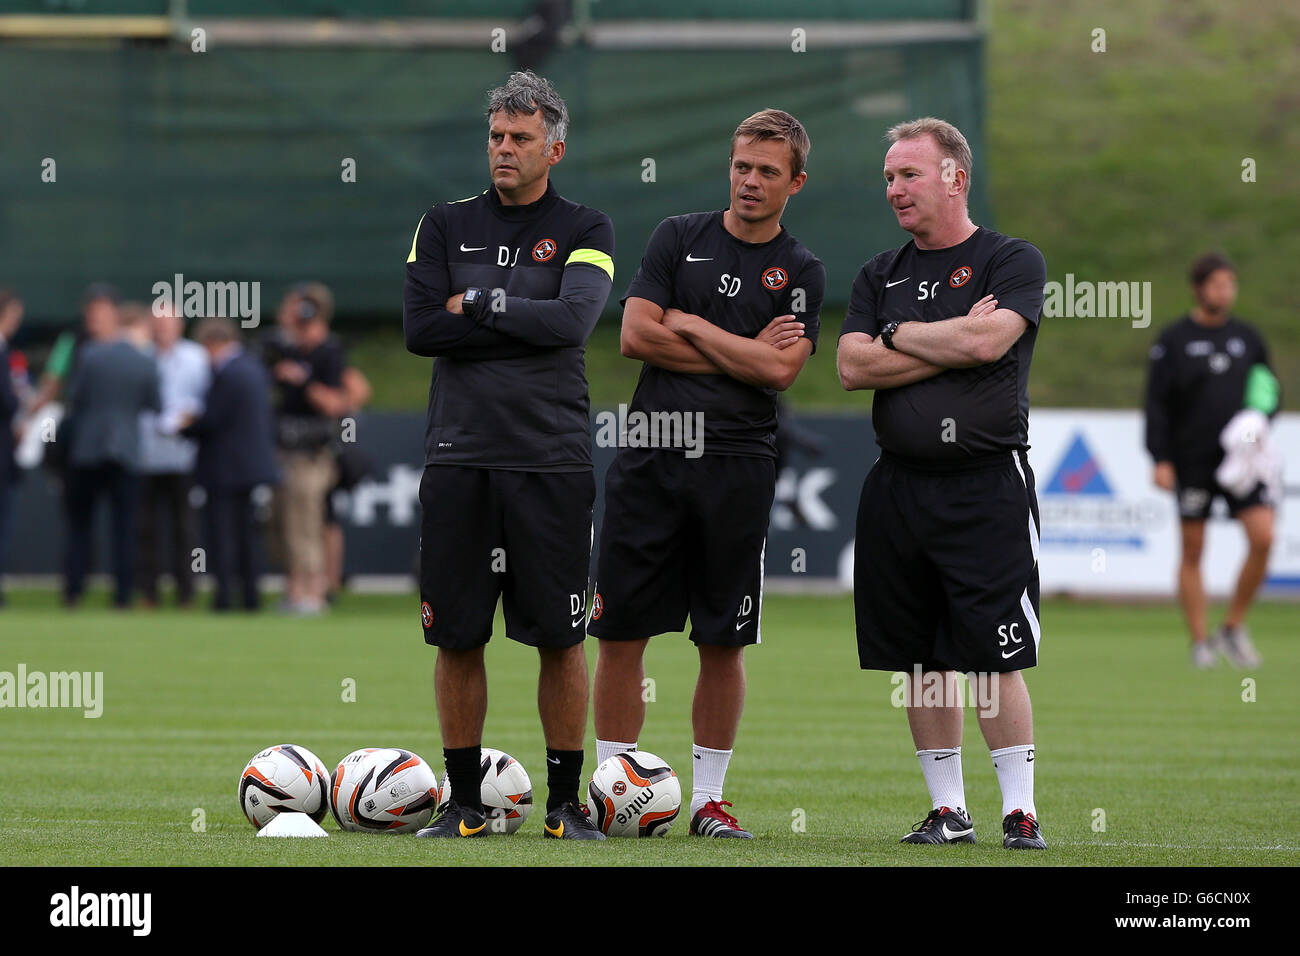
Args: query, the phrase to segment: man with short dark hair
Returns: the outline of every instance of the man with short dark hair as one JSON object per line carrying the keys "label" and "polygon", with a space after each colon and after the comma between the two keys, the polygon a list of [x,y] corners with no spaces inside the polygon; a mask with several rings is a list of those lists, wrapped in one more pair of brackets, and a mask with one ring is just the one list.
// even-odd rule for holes
{"label": "man with short dark hair", "polygon": [[[69,329],[58,337],[51,349],[35,393],[27,412],[33,413],[61,396],[75,369],[81,347],[88,343],[108,341],[117,335],[119,328],[119,309],[121,301],[118,291],[108,283],[94,282],[85,288],[81,301],[82,323],[80,329]],[[63,467],[67,462],[60,460],[59,467]]]}
{"label": "man with short dark hair", "polygon": [[[989,681],[996,703],[978,714],[1002,792],[1004,848],[1044,849],[1033,796],[1034,742],[1030,698],[1020,670],[1037,665],[1039,641],[1038,512],[1032,471],[1027,458],[1028,374],[1044,296],[1045,263],[1034,245],[975,225],[967,213],[972,155],[959,129],[930,116],[891,128],[884,166],[886,198],[911,241],[868,260],[854,282],[839,345],[838,368],[845,389],[875,389],[871,418],[882,454],[864,481],[857,520],[854,586],[860,666],[907,673],[907,715],[934,810],[902,842],[918,844],[974,843],[974,826],[966,807],[961,761],[963,716],[955,673],[967,672]],[[927,687],[943,687],[937,706]]]}
{"label": "man with short dark hair", "polygon": [[487,832],[480,788],[481,740],[487,705],[483,654],[501,596],[508,638],[539,649],[538,704],[545,738],[548,792],[544,834],[553,839],[601,839],[579,798],[588,698],[588,673],[583,649],[594,493],[584,346],[606,303],[613,275],[614,227],[605,214],[560,197],[548,175],[564,156],[569,113],[550,82],[523,71],[489,94],[487,151],[492,183],[482,194],[429,208],[419,223],[408,255],[403,322],[407,349],[434,358],[421,486],[420,611],[425,642],[438,648],[435,677],[437,707],[451,792],[439,815],[420,837],[477,837]]}
{"label": "man with short dark hair", "polygon": [[269,381],[262,363],[245,352],[241,344],[238,325],[227,318],[205,318],[196,328],[195,337],[207,353],[212,369],[212,380],[201,415],[187,423],[181,434],[198,440],[193,482],[205,490],[204,525],[208,572],[216,579],[212,607],[216,612],[233,609],[237,585],[243,609],[254,612],[261,604],[259,589],[260,551],[255,525],[252,495],[258,486],[275,484],[279,479],[276,466]]}
{"label": "man with short dark hair", "polygon": [[83,346],[67,388],[66,435],[68,464],[65,493],[69,523],[65,564],[65,602],[70,608],[79,604],[90,559],[91,531],[97,499],[104,495],[110,503],[112,564],[115,583],[113,602],[118,609],[130,606],[134,568],[135,514],[139,490],[140,446],[139,418],[142,412],[161,410],[158,369],[153,358],[145,353],[149,337],[149,312],[143,305],[130,304],[97,327],[94,333],[106,339]]}
{"label": "man with short dark hair", "polygon": [[[1231,313],[1237,290],[1236,269],[1224,254],[1208,253],[1195,260],[1189,275],[1196,304],[1186,316],[1164,329],[1151,349],[1146,400],[1146,445],[1155,462],[1154,483],[1177,496],[1181,535],[1178,593],[1192,641],[1192,664],[1201,669],[1215,666],[1219,652],[1238,667],[1255,668],[1260,661],[1245,624],[1247,612],[1265,576],[1272,542],[1276,502],[1279,496],[1276,468],[1271,463],[1236,487],[1224,473],[1226,436],[1234,422],[1246,422],[1242,452],[1253,460],[1266,453],[1268,422],[1279,410],[1279,387],[1270,367],[1267,347],[1257,330]],[[1207,604],[1200,568],[1207,520],[1215,497],[1223,497],[1230,517],[1241,522],[1249,545],[1224,621],[1211,637],[1208,633]]]}
{"label": "man with short dark hair", "polygon": [[282,538],[286,575],[285,610],[298,615],[317,615],[326,609],[325,499],[338,476],[332,444],[339,438],[339,418],[346,405],[342,379],[346,358],[341,343],[329,333],[333,307],[333,294],[320,282],[296,284],[286,295],[280,310],[281,331],[286,335],[275,354],[268,357],[277,395],[276,420],[280,464],[285,478],[276,495],[276,511]]}
{"label": "man with short dark hair", "polygon": [[824,265],[780,224],[787,203],[805,184],[809,138],[801,123],[789,113],[768,108],[745,119],[733,133],[730,156],[730,201],[727,209],[666,218],[655,231],[625,298],[621,340],[623,355],[644,362],[630,411],[668,422],[703,419],[702,447],[645,447],[626,439],[607,473],[604,516],[590,632],[601,641],[594,685],[598,761],[623,752],[632,763],[645,716],[643,654],[651,636],[684,629],[688,615],[700,665],[692,708],[693,744],[689,833],[703,838],[753,838],[727,810],[723,789],[743,709],[746,685],[743,652],[760,641],[765,544],[776,479],[777,394],[791,385],[816,347],[825,279]]}

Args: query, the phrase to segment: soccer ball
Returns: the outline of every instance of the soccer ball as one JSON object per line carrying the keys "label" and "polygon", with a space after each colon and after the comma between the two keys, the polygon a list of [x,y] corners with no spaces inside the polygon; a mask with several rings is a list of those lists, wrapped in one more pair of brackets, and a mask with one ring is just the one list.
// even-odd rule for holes
{"label": "soccer ball", "polygon": [[681,803],[681,788],[676,773],[663,759],[647,751],[633,751],[610,756],[597,767],[588,786],[589,806],[595,826],[608,836],[646,837],[653,836],[666,836],[679,811]]}
{"label": "soccer ball", "polygon": [[[494,833],[514,834],[521,826],[531,812],[533,798],[530,778],[522,764],[502,751],[484,746],[481,750],[480,774],[481,798],[487,817],[489,830]],[[444,799],[450,798],[451,792],[449,776],[444,775],[442,784]]]}
{"label": "soccer ball", "polygon": [[316,824],[320,822],[328,810],[329,802],[327,787],[328,773],[319,758],[306,748],[297,745],[285,744],[271,747],[258,753],[249,761],[240,775],[239,802],[244,814],[257,829],[264,827],[281,812],[300,812],[308,814]]}
{"label": "soccer ball", "polygon": [[392,748],[363,748],[343,757],[332,775],[332,811],[342,830],[402,833],[418,830],[427,824],[440,801],[440,792],[435,772],[421,757],[407,750]]}

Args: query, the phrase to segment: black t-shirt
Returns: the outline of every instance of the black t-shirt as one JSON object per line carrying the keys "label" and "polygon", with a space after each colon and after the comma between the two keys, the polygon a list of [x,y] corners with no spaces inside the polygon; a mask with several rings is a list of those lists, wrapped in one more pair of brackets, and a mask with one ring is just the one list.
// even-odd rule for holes
{"label": "black t-shirt", "polygon": [[889,321],[938,321],[966,315],[975,303],[990,293],[998,299],[998,308],[1017,312],[1030,323],[1021,338],[996,362],[971,367],[948,369],[928,379],[874,392],[872,419],[879,446],[889,454],[924,462],[955,462],[1028,447],[1028,375],[1044,297],[1045,261],[1033,244],[980,227],[964,242],[944,249],[920,250],[913,241],[878,255],[864,264],[853,284],[847,316],[841,333],[862,332],[875,338]]}
{"label": "black t-shirt", "polygon": [[[671,217],[662,221],[651,237],[637,273],[621,302],[633,296],[699,316],[728,332],[753,339],[778,315],[793,314],[805,324],[804,334],[816,349],[826,272],[822,263],[783,227],[776,237],[764,243],[748,243],[730,234],[723,225],[723,210]],[[630,411],[703,413],[704,434],[703,453],[775,458],[776,390],[747,384],[724,374],[694,374],[671,371],[646,363],[642,368]]]}
{"label": "black t-shirt", "polygon": [[1171,461],[1177,469],[1217,467],[1224,454],[1218,437],[1230,419],[1243,408],[1247,377],[1254,364],[1270,365],[1266,345],[1254,328],[1232,315],[1223,326],[1211,327],[1195,322],[1189,314],[1163,330],[1149,352],[1149,373],[1146,398],[1146,446],[1156,461]]}
{"label": "black t-shirt", "polygon": [[276,354],[268,353],[268,359],[272,364],[282,361],[294,362],[302,366],[307,374],[302,384],[294,384],[274,378],[274,369],[271,370],[277,393],[277,414],[284,416],[307,417],[324,417],[305,395],[310,384],[322,384],[332,388],[341,387],[346,358],[342,344],[332,335],[313,348],[305,349],[296,346],[284,347]]}

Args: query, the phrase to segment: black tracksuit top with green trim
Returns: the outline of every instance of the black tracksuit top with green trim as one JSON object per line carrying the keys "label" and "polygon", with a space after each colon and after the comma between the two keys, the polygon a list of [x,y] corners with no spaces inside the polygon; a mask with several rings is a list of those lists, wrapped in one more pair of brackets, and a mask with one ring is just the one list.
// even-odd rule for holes
{"label": "black tracksuit top with green trim", "polygon": [[[407,261],[403,321],[406,347],[415,354],[435,357],[429,396],[425,441],[425,464],[545,472],[578,472],[592,467],[588,387],[585,375],[585,344],[603,310],[612,285],[614,236],[611,220],[601,212],[564,199],[550,183],[541,199],[526,206],[504,206],[493,186],[469,199],[433,205],[419,221]],[[473,286],[488,290],[477,320],[445,310],[445,301]]]}

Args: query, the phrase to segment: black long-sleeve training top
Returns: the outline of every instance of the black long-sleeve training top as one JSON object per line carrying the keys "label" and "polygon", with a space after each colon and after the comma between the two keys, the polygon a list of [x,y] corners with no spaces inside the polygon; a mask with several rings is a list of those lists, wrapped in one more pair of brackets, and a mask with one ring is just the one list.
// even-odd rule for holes
{"label": "black long-sleeve training top", "polygon": [[[550,183],[542,199],[524,206],[503,206],[494,186],[469,199],[433,205],[419,221],[407,261],[403,323],[406,347],[415,354],[435,357],[429,396],[425,443],[425,464],[546,472],[577,472],[592,466],[585,345],[601,314],[612,287],[614,240],[613,222],[603,212],[563,199]],[[477,320],[445,310],[447,299],[472,287],[489,290]]]}

